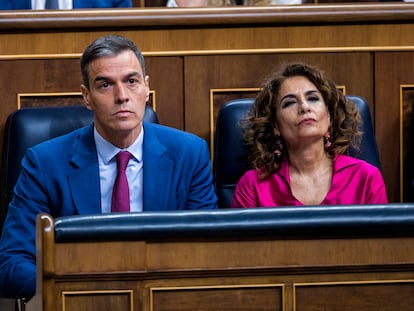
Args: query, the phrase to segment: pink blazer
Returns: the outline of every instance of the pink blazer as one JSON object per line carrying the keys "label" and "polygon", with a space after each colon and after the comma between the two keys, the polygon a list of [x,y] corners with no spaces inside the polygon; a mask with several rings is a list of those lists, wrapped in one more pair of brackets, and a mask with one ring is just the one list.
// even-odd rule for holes
{"label": "pink blazer", "polygon": [[[362,160],[343,155],[338,155],[333,162],[333,174],[331,187],[326,196],[320,204],[321,205],[362,204],[384,204],[388,203],[385,184],[382,175],[378,168]],[[257,207],[296,206],[304,206],[301,202],[294,197],[290,185],[289,169],[287,160],[282,162],[278,171],[270,177],[263,180],[258,180],[256,170],[251,170],[245,173],[241,178],[238,183],[232,200],[231,207],[235,208],[242,207],[246,208]]]}

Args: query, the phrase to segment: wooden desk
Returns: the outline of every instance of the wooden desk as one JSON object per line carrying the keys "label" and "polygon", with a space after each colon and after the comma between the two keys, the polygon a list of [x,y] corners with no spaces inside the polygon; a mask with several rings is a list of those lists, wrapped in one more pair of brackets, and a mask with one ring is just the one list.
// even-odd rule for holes
{"label": "wooden desk", "polygon": [[[133,215],[133,222],[126,223],[122,219],[107,221],[106,216],[90,225],[81,222],[79,235],[76,229],[64,229],[76,236],[59,242],[62,232],[55,234],[54,220],[49,215],[40,215],[38,219],[38,294],[28,305],[28,310],[118,310],[255,310],[358,310],[363,311],[413,310],[414,272],[414,231],[411,224],[414,220],[414,206],[399,215],[383,208],[357,211],[332,210],[325,213],[323,209],[314,211],[275,211],[262,215],[253,210],[237,211],[220,211],[195,217],[182,214],[171,221],[162,216]],[[192,226],[185,220],[188,216]],[[94,230],[97,235],[91,239]]]}

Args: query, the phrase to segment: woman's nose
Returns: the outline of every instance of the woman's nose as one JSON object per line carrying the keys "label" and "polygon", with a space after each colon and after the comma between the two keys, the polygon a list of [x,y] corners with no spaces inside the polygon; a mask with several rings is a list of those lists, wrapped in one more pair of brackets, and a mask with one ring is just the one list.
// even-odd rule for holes
{"label": "woman's nose", "polygon": [[299,104],[299,112],[302,113],[309,112],[310,110],[310,106],[306,100],[301,100]]}

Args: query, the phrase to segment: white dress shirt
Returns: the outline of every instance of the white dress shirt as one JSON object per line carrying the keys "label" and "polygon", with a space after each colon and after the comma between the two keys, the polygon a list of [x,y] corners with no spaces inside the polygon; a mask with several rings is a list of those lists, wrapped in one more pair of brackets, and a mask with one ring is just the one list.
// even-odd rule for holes
{"label": "white dress shirt", "polygon": [[[59,9],[72,9],[73,7],[73,0],[58,0],[58,3]],[[35,10],[40,10],[45,9],[45,4],[46,0],[32,0],[32,9]]]}
{"label": "white dress shirt", "polygon": [[[110,213],[111,211],[112,190],[116,177],[117,173],[116,154],[122,150],[107,141],[99,134],[95,127],[94,131],[94,135],[98,158],[100,179],[101,199],[101,209],[102,213]],[[126,171],[130,193],[130,212],[141,212],[143,209],[143,145],[144,130],[141,126],[141,133],[133,144],[126,149],[121,149],[128,151],[132,154],[132,157],[128,163]]]}

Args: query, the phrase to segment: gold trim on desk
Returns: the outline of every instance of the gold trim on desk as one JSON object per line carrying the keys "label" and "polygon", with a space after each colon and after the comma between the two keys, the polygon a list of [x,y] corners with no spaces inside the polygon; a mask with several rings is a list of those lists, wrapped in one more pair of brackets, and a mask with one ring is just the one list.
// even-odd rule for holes
{"label": "gold trim on desk", "polygon": [[62,311],[66,311],[65,301],[66,297],[70,296],[81,295],[104,295],[125,294],[129,294],[130,311],[134,311],[134,306],[133,297],[134,291],[129,289],[122,290],[116,289],[112,290],[89,290],[81,291],[83,290],[69,291],[62,291],[61,295],[62,297]]}
{"label": "gold trim on desk", "polygon": [[[404,190],[406,185],[406,180],[405,167],[406,161],[412,161],[407,158],[409,148],[414,148],[414,146],[410,146],[412,143],[414,136],[412,132],[414,120],[414,84],[401,84],[399,92],[399,107],[400,111],[399,126],[399,132],[400,158],[399,156],[400,164],[400,202],[404,202],[408,198],[405,198],[406,195]],[[410,137],[406,135],[413,135]]]}
{"label": "gold trim on desk", "polygon": [[311,283],[313,282],[303,283],[293,283],[293,310],[295,311],[297,310],[296,293],[298,287],[302,287],[325,286],[337,286],[346,285],[344,286],[351,285],[382,285],[408,283],[414,283],[414,280],[411,279],[407,280],[402,280],[396,279],[398,280],[386,280],[364,281],[344,281],[322,282],[317,282]]}
{"label": "gold trim on desk", "polygon": [[[298,53],[305,53],[352,52],[399,52],[414,51],[414,46],[355,46],[349,47],[345,46],[337,47],[328,47],[290,48],[286,48],[238,49],[224,49],[214,50],[210,49],[202,50],[177,50],[155,51],[143,51],[142,53],[144,57],[186,56],[197,56],[220,55],[241,55],[262,54],[285,53],[289,54]],[[29,60],[36,59],[80,59],[82,53],[68,53],[58,54],[55,53],[51,54],[18,54],[0,55],[0,60],[20,60],[25,59]]]}
{"label": "gold trim on desk", "polygon": [[45,97],[50,99],[57,98],[69,98],[69,97],[81,99],[83,104],[83,100],[81,92],[43,92],[41,93],[18,93],[17,96],[17,109],[21,109],[22,107],[22,102],[24,99]]}
{"label": "gold trim on desk", "polygon": [[159,287],[150,287],[150,311],[154,311],[154,294],[157,290],[158,292],[165,291],[178,291],[193,290],[226,289],[224,290],[233,289],[240,289],[263,288],[273,288],[281,290],[282,306],[282,311],[286,310],[286,303],[287,305],[286,298],[287,297],[286,290],[286,285],[281,283],[257,284],[254,283],[250,284],[225,285],[215,285],[193,286],[181,286]]}

